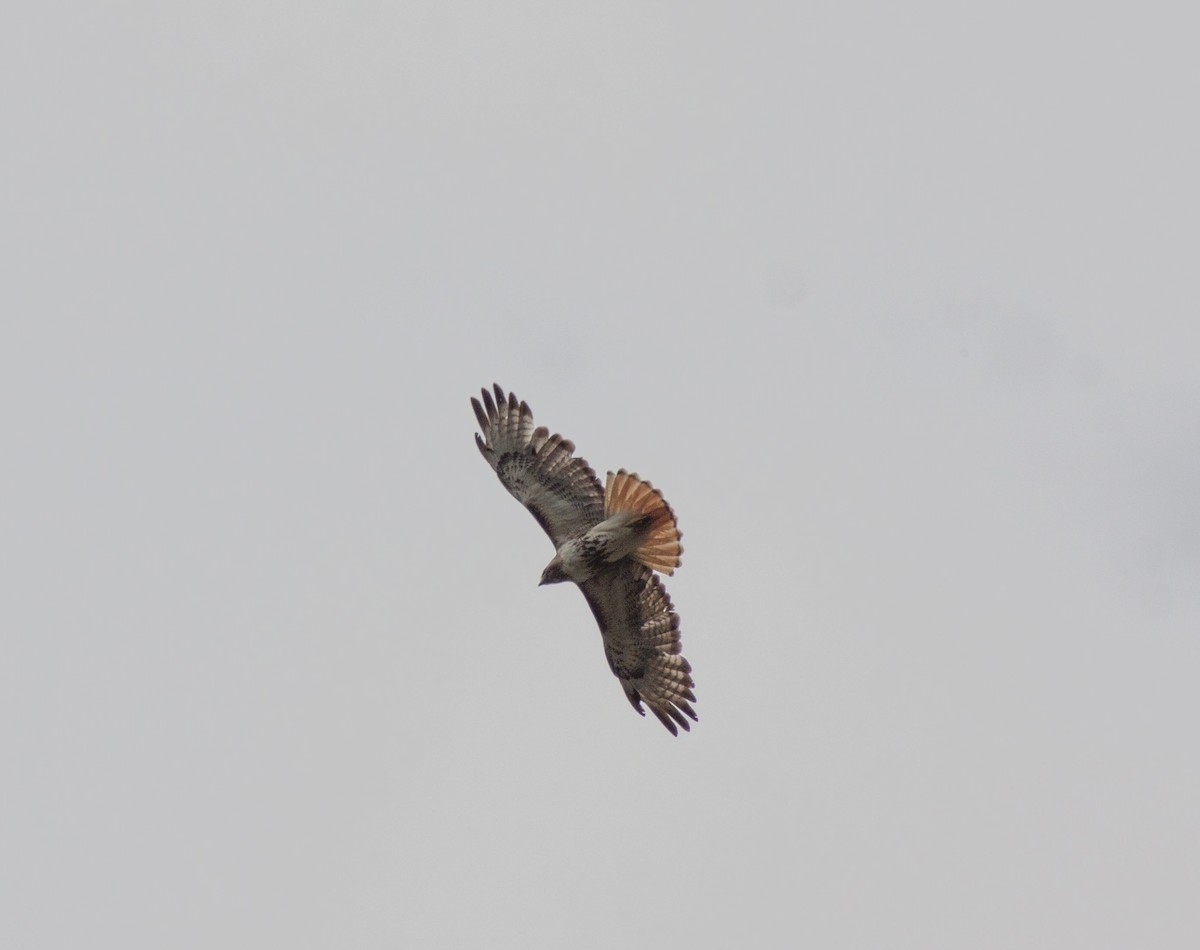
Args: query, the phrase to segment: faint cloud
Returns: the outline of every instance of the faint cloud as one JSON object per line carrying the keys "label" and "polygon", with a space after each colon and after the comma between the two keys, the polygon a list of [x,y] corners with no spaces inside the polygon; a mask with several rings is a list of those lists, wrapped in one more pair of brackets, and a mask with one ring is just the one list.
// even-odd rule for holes
{"label": "faint cloud", "polygon": [[782,259],[768,264],[762,276],[762,284],[766,299],[771,306],[780,309],[794,309],[802,303],[807,295],[807,284],[805,272],[798,260]]}

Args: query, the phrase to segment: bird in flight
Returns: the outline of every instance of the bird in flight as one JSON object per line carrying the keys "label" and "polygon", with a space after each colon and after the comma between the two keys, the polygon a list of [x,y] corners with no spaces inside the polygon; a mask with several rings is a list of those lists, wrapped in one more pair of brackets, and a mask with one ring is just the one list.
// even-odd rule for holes
{"label": "bird in flight", "polygon": [[478,448],[505,488],[530,511],[554,543],[556,553],[541,575],[540,585],[569,581],[578,584],[599,625],[608,662],[635,711],[644,716],[643,702],[674,736],[697,720],[690,663],[682,656],[678,616],[656,572],[672,575],[682,552],[676,517],[660,491],[634,473],[609,471],[603,487],[586,460],[574,456],[574,443],[535,424],[529,405],[494,384],[494,396],[482,388],[482,400],[470,399],[483,434],[475,436]]}

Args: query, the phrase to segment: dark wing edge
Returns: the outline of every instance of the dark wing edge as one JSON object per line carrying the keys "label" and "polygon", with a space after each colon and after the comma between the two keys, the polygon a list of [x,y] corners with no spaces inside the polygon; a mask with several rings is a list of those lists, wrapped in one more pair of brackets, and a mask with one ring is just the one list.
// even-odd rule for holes
{"label": "dark wing edge", "polygon": [[690,664],[681,654],[680,620],[661,581],[650,569],[630,561],[620,561],[579,585],[599,625],[609,666],[620,681],[629,702],[638,713],[644,716],[643,702],[670,733],[677,736],[679,728],[690,732],[690,720],[699,721],[691,703],[696,701]]}
{"label": "dark wing edge", "polygon": [[482,402],[472,396],[471,402],[482,432],[474,436],[480,452],[510,493],[530,511],[558,548],[564,542],[585,532],[604,518],[604,492],[596,474],[584,459],[573,456],[575,446],[571,441],[542,427],[534,427],[533,414],[528,405],[494,383],[494,395],[481,388]]}

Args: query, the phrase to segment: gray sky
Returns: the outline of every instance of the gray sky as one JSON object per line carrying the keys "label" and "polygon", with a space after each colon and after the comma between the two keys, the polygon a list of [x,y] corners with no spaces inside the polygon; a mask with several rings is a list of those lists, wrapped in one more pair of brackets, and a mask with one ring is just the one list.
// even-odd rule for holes
{"label": "gray sky", "polygon": [[[5,805],[0,823],[0,943],[7,947],[796,946],[863,948],[1196,947],[1200,941],[1200,635],[1200,413],[1194,36],[1178,5],[946,4],[144,3],[29,4],[0,30],[0,105],[4,114],[2,338],[4,637],[0,690]],[[494,380],[513,390],[599,470],[626,466],[654,480],[678,511],[688,553],[670,589],[697,681],[699,724],[680,740],[631,712],[605,663],[591,613],[572,587],[536,588],[551,544],[477,456],[468,398]]]}

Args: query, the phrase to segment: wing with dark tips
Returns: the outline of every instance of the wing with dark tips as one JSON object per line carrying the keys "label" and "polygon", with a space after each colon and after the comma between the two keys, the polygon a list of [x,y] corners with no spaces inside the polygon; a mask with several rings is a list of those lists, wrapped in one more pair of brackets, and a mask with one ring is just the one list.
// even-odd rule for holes
{"label": "wing with dark tips", "polygon": [[482,401],[473,397],[471,401],[483,435],[476,434],[476,442],[482,454],[509,492],[527,507],[552,540],[556,548],[566,541],[583,533],[604,519],[604,491],[594,472],[585,460],[574,456],[574,443],[557,434],[552,434],[544,427],[534,428],[533,415],[527,404],[494,384],[495,397],[485,389],[481,390]]}
{"label": "wing with dark tips", "polygon": [[690,730],[689,720],[699,721],[691,705],[695,700],[690,664],[681,654],[681,639],[678,616],[663,585],[653,571],[633,561],[623,560],[609,566],[580,585],[600,628],[609,665],[621,683],[629,702],[643,716],[643,702],[673,735],[678,735],[678,728]]}

